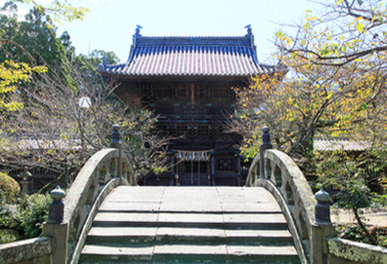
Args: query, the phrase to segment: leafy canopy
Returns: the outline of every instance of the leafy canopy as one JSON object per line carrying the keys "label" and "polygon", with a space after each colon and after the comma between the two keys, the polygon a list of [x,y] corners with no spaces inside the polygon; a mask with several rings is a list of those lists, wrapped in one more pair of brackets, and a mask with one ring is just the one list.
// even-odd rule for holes
{"label": "leafy canopy", "polygon": [[[47,71],[46,67],[39,66],[47,62],[52,64],[60,60],[60,52],[57,48],[60,44],[53,31],[53,22],[49,16],[54,14],[54,21],[58,22],[63,21],[72,21],[76,19],[82,19],[89,10],[86,8],[70,5],[67,1],[56,0],[47,5],[43,5],[31,0],[12,0],[5,3],[3,9],[8,8],[13,10],[17,10],[16,3],[32,3],[35,7],[26,18],[27,22],[18,23],[15,16],[8,19],[4,14],[0,18],[2,26],[0,30],[0,48],[1,52],[0,59],[0,111],[16,111],[24,106],[17,98],[17,86],[30,82],[29,76],[33,73],[41,73]],[[42,16],[46,16],[46,22],[42,22]],[[49,46],[43,46],[42,43],[49,43],[52,42]],[[18,51],[12,54],[6,50]],[[36,45],[30,48],[28,48],[32,45]],[[44,54],[48,55],[45,58]]]}

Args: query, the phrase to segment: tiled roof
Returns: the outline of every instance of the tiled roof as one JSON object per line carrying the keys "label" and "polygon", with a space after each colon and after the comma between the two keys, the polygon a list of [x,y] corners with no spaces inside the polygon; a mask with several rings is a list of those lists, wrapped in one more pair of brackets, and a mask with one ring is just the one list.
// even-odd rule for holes
{"label": "tiled roof", "polygon": [[[59,136],[43,135],[45,134],[33,136],[26,134],[0,134],[0,138],[12,143],[8,146],[16,149],[25,150],[29,149],[30,150],[48,149],[57,150],[80,150],[82,145],[80,139],[73,136],[69,136],[68,140],[63,140]],[[8,148],[5,145],[4,148]]]}
{"label": "tiled roof", "polygon": [[251,32],[251,28],[248,27],[248,32],[245,36],[235,37],[145,37],[140,34],[138,28],[134,35],[129,57],[127,62],[123,64],[113,65],[106,65],[106,62],[98,68],[98,72],[121,75],[134,76],[232,76],[247,76],[264,73],[270,73],[276,70],[274,66],[259,64],[254,43],[254,37]]}
{"label": "tiled roof", "polygon": [[337,151],[341,150],[346,151],[363,151],[371,147],[371,146],[370,142],[364,141],[351,141],[344,139],[318,139],[314,140],[314,149],[318,151]]}

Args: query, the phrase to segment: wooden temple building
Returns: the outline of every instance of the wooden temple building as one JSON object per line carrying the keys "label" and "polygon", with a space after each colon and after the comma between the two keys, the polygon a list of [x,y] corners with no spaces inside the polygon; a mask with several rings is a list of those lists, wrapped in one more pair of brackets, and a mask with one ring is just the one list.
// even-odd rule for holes
{"label": "wooden temple building", "polygon": [[170,172],[159,175],[150,175],[143,180],[146,185],[220,185],[237,186],[243,184],[243,180],[241,176],[241,159],[238,147],[241,138],[239,134],[225,133],[225,125],[236,108],[236,96],[231,87],[248,87],[252,75],[275,72],[275,66],[259,65],[251,27],[247,26],[247,34],[243,36],[229,37],[155,37],[141,36],[139,25],[134,35],[128,60],[125,64],[111,65],[101,64],[98,70],[103,77],[117,79],[121,85],[114,91],[122,101],[132,107],[140,107],[152,110],[157,115],[161,115],[156,126],[160,133],[178,138],[172,141],[169,147]]}

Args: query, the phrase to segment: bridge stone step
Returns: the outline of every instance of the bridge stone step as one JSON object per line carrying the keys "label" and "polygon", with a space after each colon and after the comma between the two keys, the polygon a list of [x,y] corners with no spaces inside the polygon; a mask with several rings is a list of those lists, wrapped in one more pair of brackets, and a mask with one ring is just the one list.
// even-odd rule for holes
{"label": "bridge stone step", "polygon": [[81,255],[80,263],[234,263],[299,263],[298,257],[288,230],[286,221],[274,199],[271,194],[261,188],[215,187],[118,187],[105,200],[101,206],[94,220]]}
{"label": "bridge stone step", "polygon": [[280,229],[287,228],[286,220],[282,214],[261,214],[257,213],[241,214],[234,213],[230,214],[193,213],[117,213],[113,212],[109,213],[101,212],[97,214],[94,220],[94,226],[145,226],[168,227],[217,227],[230,228],[249,229],[253,228],[258,229]]}
{"label": "bridge stone step", "polygon": [[105,246],[85,245],[82,255],[81,263],[120,263],[124,262],[139,263],[196,263],[253,263],[299,263],[297,253],[293,246],[269,246],[213,245],[189,245],[173,244],[171,245],[150,245],[142,247],[115,247]]}
{"label": "bridge stone step", "polygon": [[153,227],[125,227],[121,228],[117,227],[106,228],[100,227],[93,227],[88,234],[87,243],[97,245],[117,245],[155,243],[169,243],[173,242],[186,243],[213,243],[234,244],[243,243],[251,245],[271,244],[278,245],[289,245],[293,242],[290,233],[286,230],[233,230],[210,228],[177,228],[163,227],[159,228]]}

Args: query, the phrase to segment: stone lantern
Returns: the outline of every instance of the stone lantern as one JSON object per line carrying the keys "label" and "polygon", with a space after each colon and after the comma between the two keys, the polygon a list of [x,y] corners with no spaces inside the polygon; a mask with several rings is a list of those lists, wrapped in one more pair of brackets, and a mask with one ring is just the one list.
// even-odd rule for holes
{"label": "stone lantern", "polygon": [[31,182],[30,179],[32,178],[32,174],[26,169],[25,170],[17,176],[20,178],[22,178],[22,181],[20,183],[22,187],[21,193],[24,194],[28,194],[29,192],[29,186]]}

